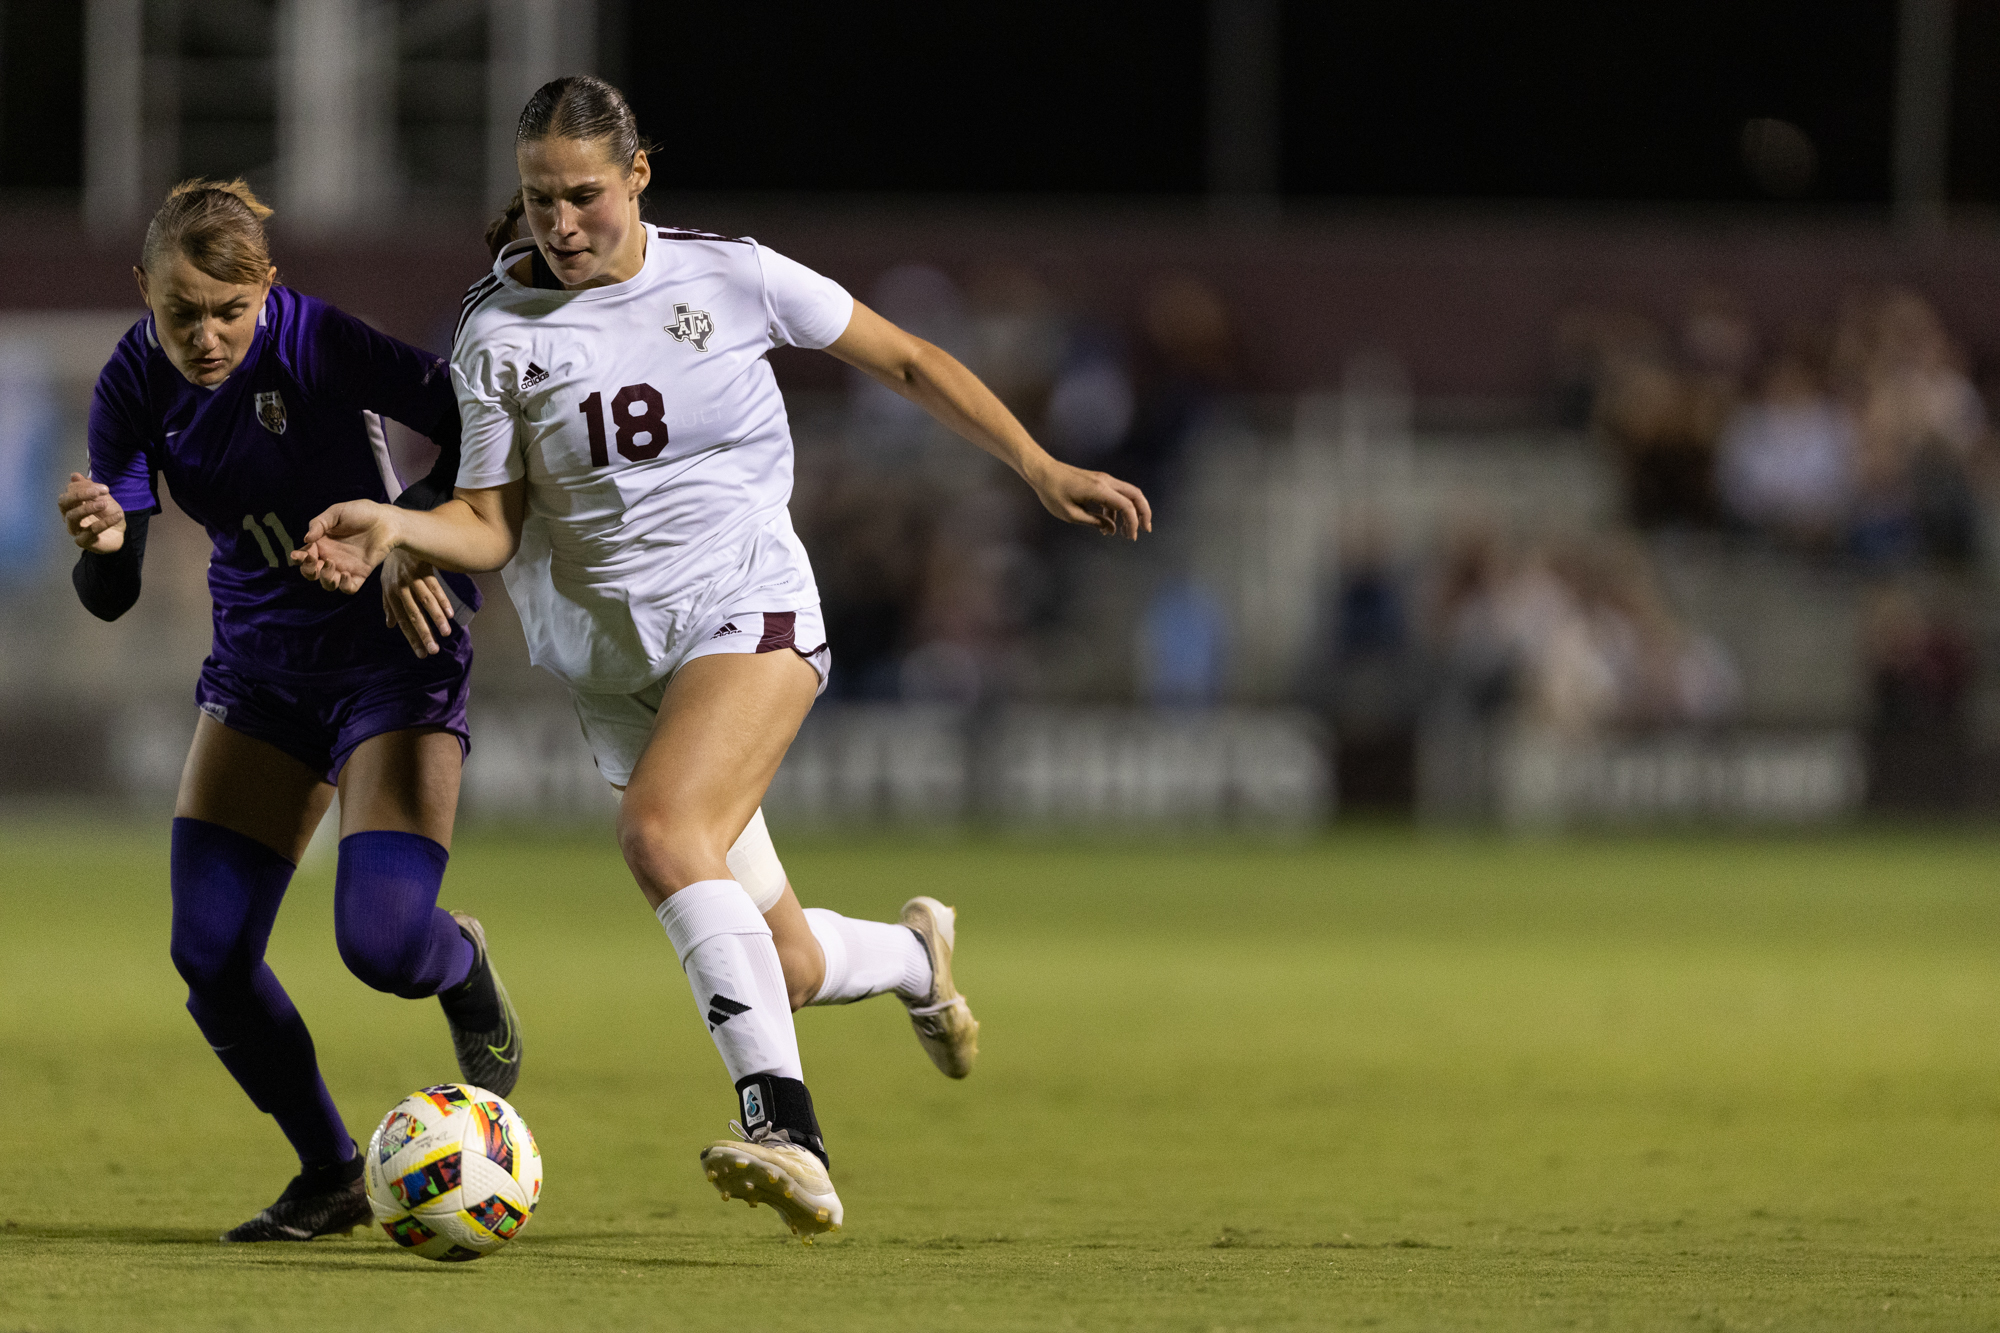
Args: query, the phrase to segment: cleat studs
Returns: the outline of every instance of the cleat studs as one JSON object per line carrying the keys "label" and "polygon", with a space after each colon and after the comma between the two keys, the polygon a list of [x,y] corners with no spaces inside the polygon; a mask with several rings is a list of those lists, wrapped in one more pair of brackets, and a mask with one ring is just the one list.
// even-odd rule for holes
{"label": "cleat studs", "polygon": [[706,1173],[709,1180],[714,1181],[719,1178],[719,1172],[714,1170],[710,1170]]}
{"label": "cleat studs", "polygon": [[784,1191],[784,1196],[786,1199],[790,1199],[794,1198],[794,1191],[789,1188]]}
{"label": "cleat studs", "polygon": [[767,1170],[766,1174],[771,1183],[777,1183],[781,1177],[778,1172]]}
{"label": "cleat studs", "polygon": [[822,1208],[817,1210],[816,1215],[816,1220],[823,1222],[827,1222],[829,1218],[829,1213],[827,1209]]}

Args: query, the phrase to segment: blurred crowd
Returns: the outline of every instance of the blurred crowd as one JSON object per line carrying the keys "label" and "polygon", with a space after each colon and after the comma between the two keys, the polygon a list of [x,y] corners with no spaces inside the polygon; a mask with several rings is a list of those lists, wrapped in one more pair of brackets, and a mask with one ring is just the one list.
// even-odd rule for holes
{"label": "blurred crowd", "polygon": [[[1689,529],[1865,583],[1861,645],[1876,737],[1925,781],[1941,780],[1939,737],[1963,736],[1976,665],[1962,597],[1934,592],[1975,567],[1984,494],[2000,488],[1999,457],[1966,358],[1927,301],[1904,289],[1852,297],[1826,321],[1763,329],[1729,292],[1701,289],[1674,323],[1603,309],[1574,309],[1559,325],[1561,416],[1614,456],[1628,524],[1600,533],[1505,532],[1470,521],[1430,546],[1380,532],[1346,533],[1288,695],[1322,715],[1337,746],[1344,801],[1400,806],[1410,800],[1418,733],[1441,722],[1487,731],[1520,723],[1575,737],[1616,729],[1719,726],[1742,716],[1743,668],[1714,636],[1675,608],[1654,561]],[[1237,608],[1200,580],[1172,534],[1112,554],[1089,533],[1049,522],[1020,481],[889,391],[857,375],[803,427],[795,518],[814,555],[836,660],[832,697],[985,706],[1013,700],[1106,700],[1195,708],[1231,700]],[[1192,448],[1210,425],[1239,410],[1244,378],[1235,323],[1217,291],[1189,275],[1163,275],[1122,315],[1070,307],[1030,269],[997,265],[963,277],[913,263],[883,273],[863,299],[969,365],[1059,458],[1135,480],[1166,513],[1181,508]]]}
{"label": "blurred crowd", "polygon": [[1821,555],[1851,558],[1877,568],[1968,563],[1977,554],[1979,497],[2000,481],[1987,414],[1964,355],[1929,302],[1907,289],[1852,294],[1829,318],[1760,330],[1739,298],[1721,288],[1695,291],[1675,327],[1629,311],[1583,308],[1567,313],[1558,331],[1563,416],[1570,427],[1594,429],[1621,464],[1628,514],[1639,527],[1722,526]]}
{"label": "blurred crowd", "polygon": [[1486,534],[1461,535],[1443,558],[1425,610],[1427,633],[1443,672],[1441,687],[1467,711],[1486,712],[1510,705],[1519,717],[1563,731],[1578,732],[1610,725],[1709,724],[1727,718],[1741,694],[1736,669],[1721,645],[1673,613],[1644,547],[1625,536],[1581,538],[1508,545]]}
{"label": "blurred crowd", "polygon": [[[838,418],[812,433],[820,447],[803,449],[795,516],[814,553],[839,670],[831,687],[837,697],[967,703],[1068,693],[1062,649],[1093,633],[1089,599],[1105,582],[1088,535],[1047,523],[1027,489],[887,389],[853,375]],[[1396,563],[1380,540],[1346,550],[1297,695],[1334,713],[1342,732],[1367,732],[1440,690],[1483,712],[1506,710],[1567,730],[1616,723],[1703,722],[1726,716],[1738,693],[1734,670],[1720,647],[1671,613],[1640,542],[1620,536],[1511,543],[1492,533],[1470,532],[1418,569]],[[962,285],[936,267],[893,267],[864,295],[873,307],[967,363],[1059,458],[1137,481],[1160,509],[1173,510],[1184,483],[1189,445],[1243,384],[1235,328],[1220,294],[1197,278],[1167,274],[1149,288],[1126,320],[1069,308],[1029,269],[1004,266],[973,272]],[[1218,703],[1226,694],[1229,610],[1171,559],[1149,559],[1145,547],[1125,564],[1137,570],[1136,656],[1107,692],[1168,706]],[[1645,356],[1685,421],[1694,395],[1722,391],[1667,362],[1662,344],[1634,320],[1591,320],[1590,412],[1632,415]],[[1753,339],[1718,310],[1703,315],[1728,330],[1701,335],[1711,364],[1748,363]]]}
{"label": "blurred crowd", "polygon": [[1965,798],[1977,660],[1969,619],[1976,596],[1985,515],[2000,506],[2000,454],[1970,358],[1928,300],[1909,289],[1852,292],[1825,318],[1760,329],[1740,299],[1717,287],[1696,290],[1674,324],[1623,311],[1583,308],[1564,316],[1557,337],[1565,425],[1593,432],[1618,460],[1627,515],[1641,529],[1711,528],[1795,552],[1864,580],[1859,648],[1868,691],[1867,727],[1873,799],[1884,805],[1948,806]]}
{"label": "blurred crowd", "polygon": [[[829,687],[835,697],[981,705],[1001,698],[1131,695],[1131,655],[1063,651],[1094,634],[1091,602],[1117,574],[1084,578],[1095,536],[1048,522],[1031,492],[1012,474],[944,431],[917,407],[856,373],[849,379],[839,419],[803,432],[795,520],[813,552],[838,669]],[[1164,275],[1126,321],[1068,308],[1034,272],[1016,266],[975,270],[962,285],[937,268],[912,263],[885,272],[863,298],[890,319],[955,355],[981,377],[1057,458],[1131,479],[1159,506],[1171,506],[1182,487],[1188,446],[1216,406],[1239,387],[1237,343],[1223,300],[1208,284],[1184,275]],[[1151,557],[1143,550],[1126,569],[1149,570]],[[1098,680],[1063,679],[1064,673],[1094,671]]]}
{"label": "blurred crowd", "polygon": [[1518,723],[1575,739],[1615,727],[1705,726],[1730,720],[1742,694],[1738,669],[1723,645],[1674,613],[1644,545],[1628,534],[1512,539],[1475,525],[1460,532],[1432,557],[1410,566],[1370,534],[1346,550],[1299,695],[1319,711],[1337,740],[1342,799],[1350,805],[1406,806],[1414,797],[1417,732],[1425,725],[1483,734]]}

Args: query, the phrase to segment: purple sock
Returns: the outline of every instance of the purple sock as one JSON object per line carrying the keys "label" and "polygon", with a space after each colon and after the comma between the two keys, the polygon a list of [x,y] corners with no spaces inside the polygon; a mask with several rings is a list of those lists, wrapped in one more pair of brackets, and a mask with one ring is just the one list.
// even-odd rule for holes
{"label": "purple sock", "polygon": [[274,851],[241,834],[201,820],[177,817],[172,824],[170,875],[172,902],[171,956],[189,989],[187,1008],[218,1057],[259,1109],[273,1116],[307,1168],[348,1160],[353,1154],[353,1143],[318,1071],[312,1040],[301,1017],[264,960],[265,947],[294,866]]}
{"label": "purple sock", "polygon": [[417,834],[370,830],[341,839],[335,889],[336,940],[341,956],[355,975],[373,988],[410,999],[435,995],[465,981],[476,954],[450,914],[435,906],[449,854],[439,843]]}

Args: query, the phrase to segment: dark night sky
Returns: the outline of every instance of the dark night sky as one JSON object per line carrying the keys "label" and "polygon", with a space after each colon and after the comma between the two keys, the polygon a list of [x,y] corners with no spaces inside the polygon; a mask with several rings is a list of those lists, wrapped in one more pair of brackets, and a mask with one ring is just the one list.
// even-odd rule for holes
{"label": "dark night sky", "polygon": [[[1741,128],[1749,117],[1778,117],[1798,124],[1818,147],[1820,169],[1806,198],[1831,203],[1874,203],[1887,198],[1896,9],[1892,0],[1680,0],[1668,6],[1497,5],[1485,0],[1363,5],[1291,2],[1282,7],[1281,187],[1291,197],[1752,201],[1762,195],[1739,158]],[[626,76],[649,132],[672,143],[670,172],[691,188],[928,189],[975,192],[1195,193],[1202,186],[1205,5],[1181,0],[1147,6],[1140,21],[1125,7],[1039,1],[946,7],[890,0],[859,24],[829,8],[766,2],[723,7],[634,5]],[[1992,0],[1966,0],[1959,63],[1977,68],[1995,41]],[[1962,153],[1954,178],[1961,197],[1993,197],[1985,152]],[[1973,130],[1994,118],[1976,95],[1960,97],[1961,146],[2000,147]],[[727,89],[730,129],[696,116],[700,87]],[[704,55],[749,50],[761,58],[717,81],[727,62]],[[1979,79],[1960,76],[1961,90],[1982,93]]]}
{"label": "dark night sky", "polygon": [[1197,0],[1161,0],[1143,7],[1040,0],[944,4],[891,0],[856,6],[748,1],[727,5],[632,5],[623,76],[643,129],[667,149],[663,166],[676,185],[699,188],[1193,193],[1202,188],[1204,6]]}
{"label": "dark night sky", "polygon": [[1575,5],[1563,19],[1522,22],[1515,7],[1466,0],[1374,7],[1294,4],[1287,11],[1286,186],[1301,193],[1697,200],[1752,199],[1760,193],[1739,159],[1741,127],[1751,117],[1776,117],[1798,124],[1819,148],[1820,169],[1811,195],[1824,200],[1865,201],[1887,198],[1895,15],[1881,0],[1761,0],[1757,4],[1682,0],[1662,5]]}
{"label": "dark night sky", "polygon": [[[1679,0],[1667,6],[1499,5],[1483,0],[1366,5],[1290,2],[1282,9],[1282,189],[1296,196],[1734,200],[1760,197],[1738,154],[1743,121],[1769,115],[1797,122],[1820,148],[1821,170],[1810,197],[1850,203],[1886,199],[1895,14],[1893,0]],[[865,25],[834,11],[766,1],[730,6],[634,6],[626,77],[649,132],[673,143],[671,171],[693,187],[1195,192],[1202,187],[1205,5],[1178,0],[1148,6],[1140,22],[1124,7],[1042,1],[942,7],[899,0],[873,5]],[[699,117],[703,88],[722,98],[723,115]],[[758,51],[750,67],[731,67],[723,52]]]}
{"label": "dark night sky", "polygon": [[[1673,5],[1499,5],[1483,0],[1364,5],[1287,0],[1282,9],[1282,189],[1290,197],[1745,201],[1761,197],[1738,154],[1745,119],[1778,116],[1802,127],[1820,154],[1808,201],[1868,205],[1888,197],[1895,0],[1677,0]],[[1158,0],[1145,6],[1054,0],[948,4],[892,0],[854,7],[776,0],[700,5],[622,2],[623,51],[610,56],[678,189],[1193,195],[1203,187],[1206,7],[1200,0]],[[80,5],[0,4],[0,186],[74,189],[80,126]],[[1954,197],[2000,201],[2000,42],[2000,0],[1961,0],[1952,150]]]}

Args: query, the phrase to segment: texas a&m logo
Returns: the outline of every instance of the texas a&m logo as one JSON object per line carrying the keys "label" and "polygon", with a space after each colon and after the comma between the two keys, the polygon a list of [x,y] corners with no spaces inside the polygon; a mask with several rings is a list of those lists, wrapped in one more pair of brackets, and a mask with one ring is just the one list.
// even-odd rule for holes
{"label": "texas a&m logo", "polygon": [[675,303],[673,308],[676,317],[674,323],[663,327],[676,341],[693,345],[698,352],[706,352],[708,341],[714,331],[714,322],[710,312],[703,310],[691,310],[686,303]]}

